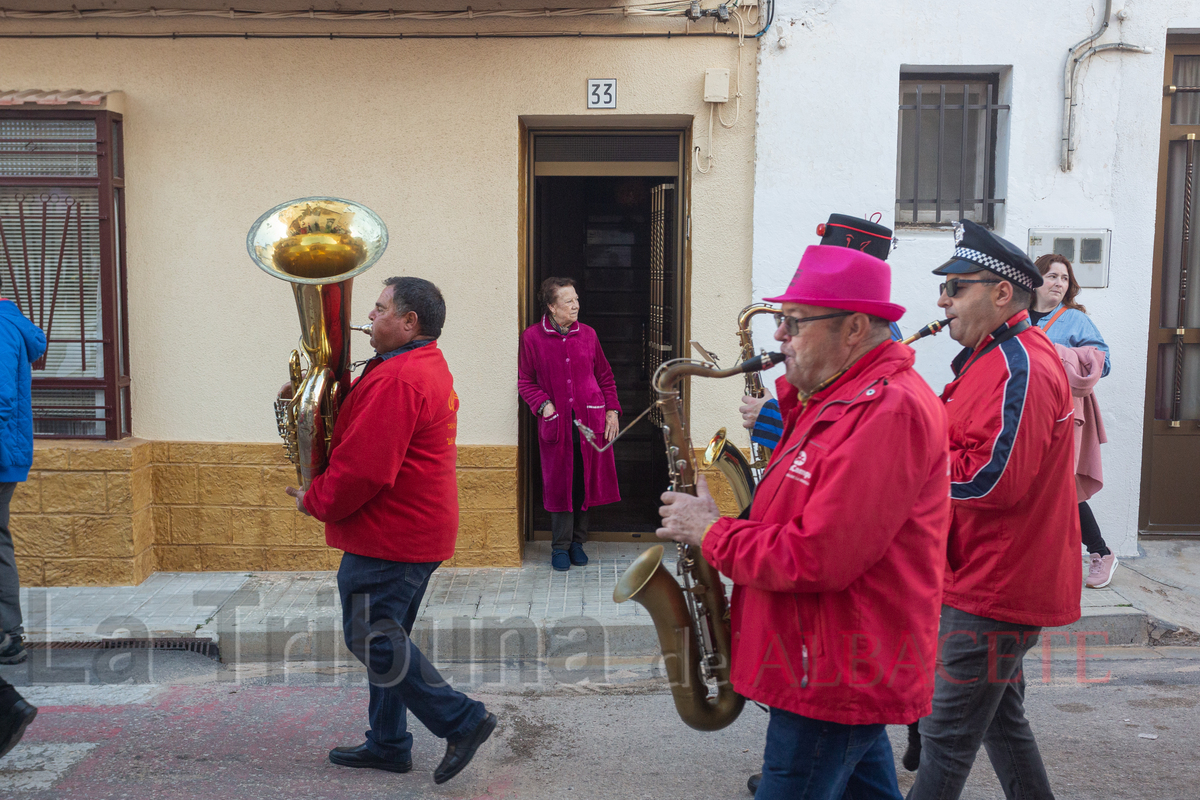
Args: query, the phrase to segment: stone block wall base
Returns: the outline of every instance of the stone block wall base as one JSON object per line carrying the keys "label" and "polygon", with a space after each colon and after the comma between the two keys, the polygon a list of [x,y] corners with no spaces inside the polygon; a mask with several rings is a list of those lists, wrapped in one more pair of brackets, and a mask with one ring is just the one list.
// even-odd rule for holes
{"label": "stone block wall base", "polygon": [[[154,571],[292,571],[336,569],[342,553],[325,546],[322,524],[297,512],[284,487],[297,484],[294,470],[277,444],[163,442],[128,439],[117,442],[40,440],[35,443],[34,464],[27,482],[17,487],[10,510],[19,573],[23,586],[102,585],[137,585]],[[478,567],[519,567],[523,545],[518,519],[516,446],[459,446],[458,473],[461,519],[457,553],[445,566]]]}

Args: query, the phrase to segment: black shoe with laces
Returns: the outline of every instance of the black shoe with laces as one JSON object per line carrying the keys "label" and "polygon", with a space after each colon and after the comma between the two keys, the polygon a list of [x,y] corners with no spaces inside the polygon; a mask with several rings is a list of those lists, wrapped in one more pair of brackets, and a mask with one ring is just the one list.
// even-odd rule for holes
{"label": "black shoe with laces", "polygon": [[10,665],[24,662],[28,656],[27,650],[24,646],[22,636],[15,634],[6,634],[0,642],[0,664]]}

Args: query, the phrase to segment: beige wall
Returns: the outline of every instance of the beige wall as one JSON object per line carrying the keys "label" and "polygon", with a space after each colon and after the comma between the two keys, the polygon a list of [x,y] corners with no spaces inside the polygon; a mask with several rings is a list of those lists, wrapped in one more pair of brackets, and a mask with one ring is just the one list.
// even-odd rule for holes
{"label": "beige wall", "polygon": [[[434,280],[447,295],[450,316],[442,340],[462,401],[460,444],[516,445],[518,409],[515,387],[520,269],[519,120],[523,115],[603,115],[583,108],[586,77],[617,77],[620,115],[680,114],[695,117],[695,141],[707,147],[708,110],[701,97],[705,67],[734,67],[739,53],[735,39],[673,37],[670,41],[625,39],[329,41],[315,40],[0,40],[0,64],[7,89],[116,89],[125,93],[129,298],[134,434],[148,440],[277,443],[271,401],[299,332],[289,285],[267,276],[250,261],[243,244],[248,227],[265,209],[291,198],[329,193],[372,207],[388,224],[392,243],[379,264],[356,280],[354,307],[362,323],[386,276],[411,273]],[[735,313],[750,301],[755,41],[742,48],[742,117],[733,129],[716,128],[716,164],[710,175],[692,174],[692,334],[730,364],[736,358]],[[693,402],[694,439],[705,440],[718,425],[736,425],[741,380],[697,382]],[[102,30],[150,30],[152,24],[111,21]],[[594,30],[638,30],[618,22],[585,23]],[[370,356],[365,337],[356,337],[354,358]],[[512,30],[532,24],[509,19],[492,28]],[[203,24],[176,20],[169,30]],[[21,30],[57,30],[22,22]],[[682,31],[682,22],[659,25]]]}

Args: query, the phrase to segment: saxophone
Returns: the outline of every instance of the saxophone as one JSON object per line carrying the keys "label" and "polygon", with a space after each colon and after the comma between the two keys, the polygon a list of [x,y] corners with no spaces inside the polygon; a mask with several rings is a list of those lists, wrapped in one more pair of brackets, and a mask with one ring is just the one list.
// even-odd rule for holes
{"label": "saxophone", "polygon": [[[740,512],[748,507],[752,500],[754,489],[771,455],[770,449],[751,441],[749,459],[734,445],[728,440],[726,428],[720,428],[710,441],[700,462],[704,468],[716,467],[732,487]],[[738,319],[738,334],[740,346],[740,361],[745,362],[754,357],[755,351],[750,323],[755,316],[766,313],[773,314],[779,312],[775,306],[753,304],[740,311]],[[761,399],[765,391],[759,371],[745,372],[745,394]]]}
{"label": "saxophone", "polygon": [[[677,567],[683,588],[663,565],[664,547],[658,544],[642,553],[621,576],[614,590],[614,602],[621,603],[631,599],[643,605],[654,620],[676,709],[685,724],[699,731],[716,731],[732,723],[741,712],[745,699],[734,691],[730,682],[731,660],[731,637],[724,589],[716,570],[703,558],[698,547],[679,544]],[[780,353],[767,353],[722,371],[702,363],[684,359],[669,360],[657,369],[652,382],[658,398],[655,405],[662,414],[671,490],[695,495],[696,466],[677,383],[685,376],[721,378],[758,372],[784,360]],[[715,681],[716,695],[709,697],[709,681]],[[592,437],[581,427],[582,434],[591,441]]]}
{"label": "saxophone", "polygon": [[369,325],[351,328],[349,321],[352,279],[372,266],[387,248],[387,228],[374,212],[362,205],[333,197],[308,197],[281,204],[262,215],[251,228],[246,241],[250,256],[266,273],[291,283],[301,325],[300,345],[289,357],[289,384],[275,401],[276,420],[289,460],[294,463],[303,490],[327,467],[330,442],[340,400],[350,386],[350,329],[369,332]]}

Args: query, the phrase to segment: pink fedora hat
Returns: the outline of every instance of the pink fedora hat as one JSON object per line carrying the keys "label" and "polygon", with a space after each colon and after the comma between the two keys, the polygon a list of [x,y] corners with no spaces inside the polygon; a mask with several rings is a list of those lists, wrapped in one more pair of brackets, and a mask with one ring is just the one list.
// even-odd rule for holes
{"label": "pink fedora hat", "polygon": [[865,313],[893,322],[899,320],[905,312],[904,307],[890,302],[890,268],[886,262],[858,250],[837,246],[813,245],[806,248],[793,278],[785,293],[779,296],[764,298],[767,302],[779,303],[788,302]]}

